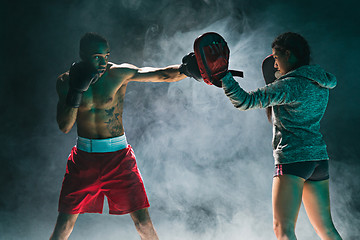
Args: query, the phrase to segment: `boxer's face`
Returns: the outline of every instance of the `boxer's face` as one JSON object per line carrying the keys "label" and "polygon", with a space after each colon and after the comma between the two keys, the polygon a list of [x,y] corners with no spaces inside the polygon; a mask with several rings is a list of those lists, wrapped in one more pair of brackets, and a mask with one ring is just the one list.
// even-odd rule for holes
{"label": "boxer's face", "polygon": [[89,62],[98,70],[99,76],[100,77],[105,73],[107,64],[108,64],[108,59],[110,54],[110,50],[109,46],[105,43],[101,42],[94,42],[89,47],[86,53],[83,53],[82,56],[83,60]]}
{"label": "boxer's face", "polygon": [[292,53],[288,50],[285,50],[285,52],[281,52],[273,48],[272,50],[274,59],[275,59],[274,68],[275,68],[283,75],[292,70],[295,64],[293,59],[294,57]]}

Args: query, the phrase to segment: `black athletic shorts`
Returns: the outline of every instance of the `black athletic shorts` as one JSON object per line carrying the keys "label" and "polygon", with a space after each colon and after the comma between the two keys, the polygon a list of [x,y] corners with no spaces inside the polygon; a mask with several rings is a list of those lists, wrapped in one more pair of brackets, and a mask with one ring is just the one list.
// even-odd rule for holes
{"label": "black athletic shorts", "polygon": [[279,176],[287,174],[290,175],[294,175],[302,178],[306,180],[317,181],[319,181],[329,179],[329,169],[328,160],[321,160],[319,161],[311,161],[299,162],[284,164],[279,164],[275,165],[275,169],[274,176]]}

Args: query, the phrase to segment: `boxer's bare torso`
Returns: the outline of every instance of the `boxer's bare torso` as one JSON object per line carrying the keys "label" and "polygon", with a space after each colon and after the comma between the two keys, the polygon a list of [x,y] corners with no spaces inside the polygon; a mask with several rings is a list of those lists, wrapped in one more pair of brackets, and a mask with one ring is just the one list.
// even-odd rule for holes
{"label": "boxer's bare torso", "polygon": [[65,133],[69,132],[76,120],[78,135],[82,137],[94,139],[100,139],[116,137],[124,134],[124,129],[122,121],[123,105],[127,85],[130,81],[151,82],[170,82],[179,81],[187,76],[179,73],[178,69],[178,65],[170,66],[163,68],[138,68],[129,64],[124,64],[118,65],[109,62],[106,66],[106,70],[95,84],[90,85],[89,89],[83,93],[82,101],[79,108],[74,108],[67,106],[65,102],[67,93],[69,88],[69,73],[67,72],[59,76],[57,83],[57,90],[59,98],[57,113],[57,119],[60,129]]}
{"label": "boxer's bare torso", "polygon": [[[124,82],[125,78],[116,73],[126,72],[127,69],[121,70],[112,68],[114,65],[110,63],[107,66],[107,70],[104,74],[95,84],[91,85],[87,91],[83,93],[82,102],[78,110],[76,119],[78,135],[82,137],[91,138],[107,138],[119,136],[124,134],[124,130],[122,120],[123,103],[125,95],[127,83]],[[67,71],[59,77],[57,85],[58,92],[61,100],[65,101],[69,83],[69,75]]]}

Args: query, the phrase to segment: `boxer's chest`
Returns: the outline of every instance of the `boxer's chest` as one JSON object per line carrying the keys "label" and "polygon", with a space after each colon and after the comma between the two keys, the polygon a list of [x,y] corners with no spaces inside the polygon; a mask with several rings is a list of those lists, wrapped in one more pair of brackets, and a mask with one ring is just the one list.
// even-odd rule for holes
{"label": "boxer's chest", "polygon": [[81,105],[86,108],[106,109],[117,104],[117,103],[121,97],[118,92],[119,88],[118,86],[109,83],[105,81],[104,81],[97,83],[92,86],[87,90],[89,91],[84,92]]}

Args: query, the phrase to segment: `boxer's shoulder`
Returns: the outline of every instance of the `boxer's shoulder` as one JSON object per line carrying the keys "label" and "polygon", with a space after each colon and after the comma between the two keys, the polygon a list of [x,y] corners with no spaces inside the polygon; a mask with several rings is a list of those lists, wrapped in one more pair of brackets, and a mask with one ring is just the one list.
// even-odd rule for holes
{"label": "boxer's shoulder", "polygon": [[120,64],[109,63],[109,67],[108,71],[110,76],[114,76],[120,78],[124,78],[126,79],[132,76],[137,72],[139,68],[134,65],[128,63],[124,63]]}
{"label": "boxer's shoulder", "polygon": [[137,71],[138,69],[139,68],[134,65],[127,63],[118,64],[110,63],[109,71],[117,73],[123,73]]}

